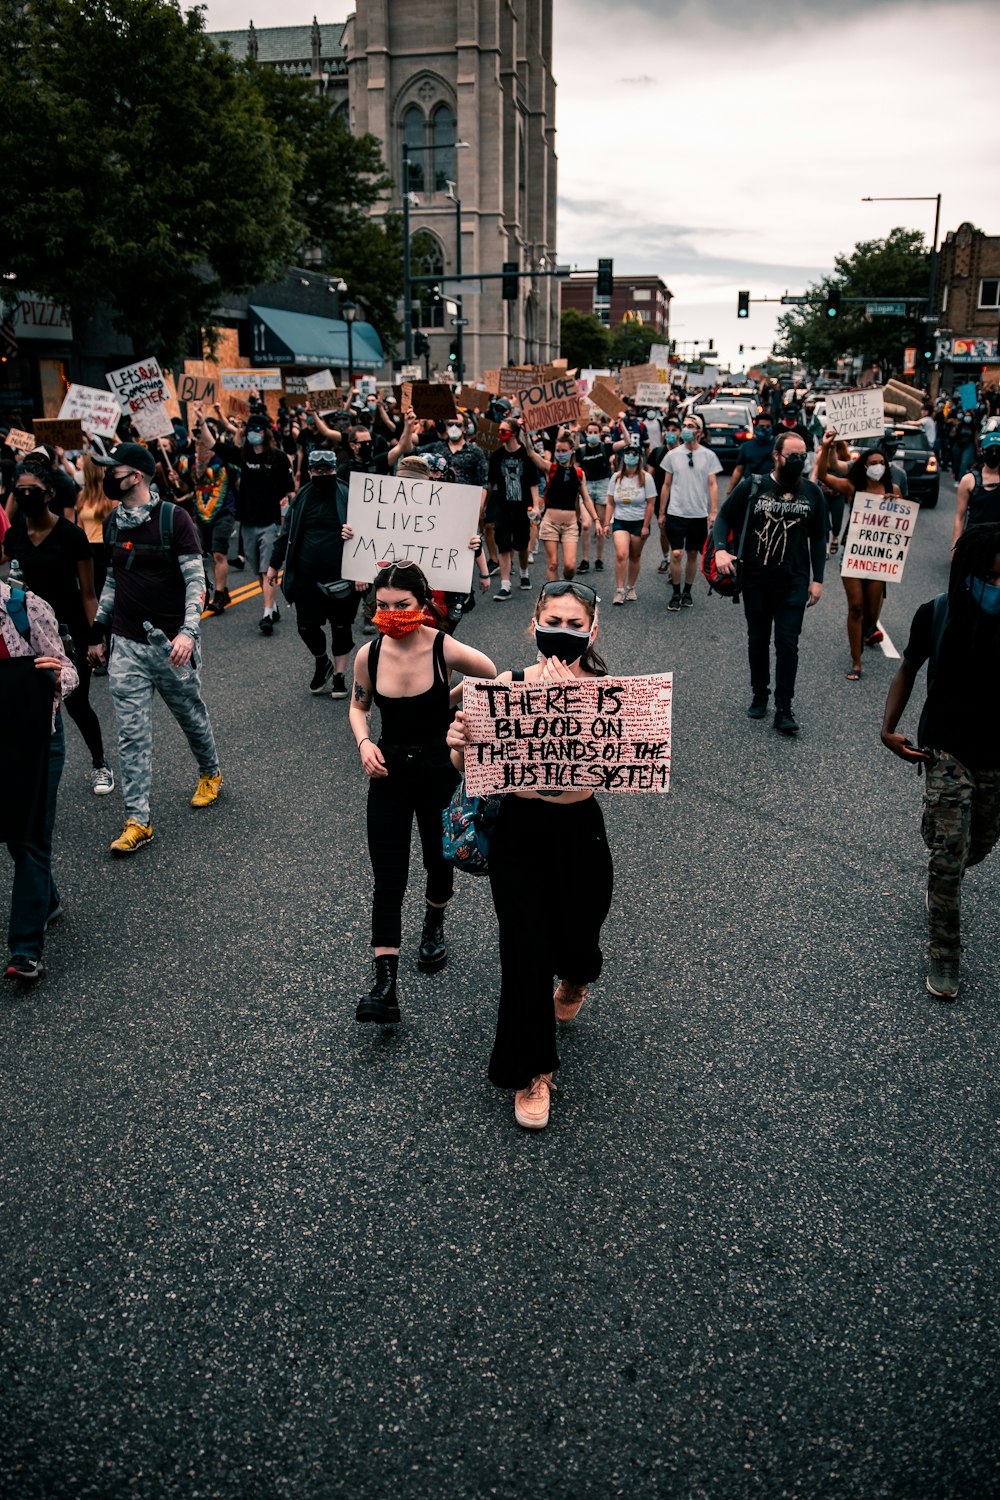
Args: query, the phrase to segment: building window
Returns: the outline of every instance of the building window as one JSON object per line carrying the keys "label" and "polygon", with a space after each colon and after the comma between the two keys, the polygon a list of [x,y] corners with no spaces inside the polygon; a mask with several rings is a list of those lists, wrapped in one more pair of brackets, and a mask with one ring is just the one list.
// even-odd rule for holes
{"label": "building window", "polygon": [[433,115],[431,129],[433,152],[433,176],[435,192],[446,192],[448,183],[456,181],[455,160],[455,118],[450,108],[443,104],[438,106]]}
{"label": "building window", "polygon": [[[444,254],[440,241],[429,231],[420,228],[410,238],[410,263],[412,276],[430,276],[444,278]],[[443,328],[445,324],[445,303],[443,295],[430,283],[423,283],[414,289],[420,305],[419,326],[423,328]]]}
{"label": "building window", "polygon": [[423,153],[425,146],[426,123],[423,111],[416,105],[411,105],[404,113],[402,135],[405,146],[411,149],[417,148],[418,154],[410,158],[409,165],[408,182],[404,186],[404,190],[417,193],[423,192],[425,179]]}
{"label": "building window", "polygon": [[632,299],[637,302],[644,301],[651,301],[651,293],[649,288],[633,288],[632,293]]}
{"label": "building window", "polygon": [[979,309],[992,309],[1000,307],[1000,277],[999,278],[985,279],[980,282]]}

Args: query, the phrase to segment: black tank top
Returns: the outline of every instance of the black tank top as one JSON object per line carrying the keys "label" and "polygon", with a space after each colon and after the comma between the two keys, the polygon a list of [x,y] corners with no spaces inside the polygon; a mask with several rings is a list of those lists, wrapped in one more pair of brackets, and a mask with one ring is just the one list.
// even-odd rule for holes
{"label": "black tank top", "polygon": [[982,470],[973,470],[974,486],[969,498],[967,514],[967,526],[1000,523],[1000,484],[988,489],[984,486]]}
{"label": "black tank top", "polygon": [[452,716],[449,698],[449,676],[444,655],[444,633],[436,632],[434,639],[432,655],[434,671],[434,684],[425,692],[414,696],[388,697],[379,693],[377,685],[378,662],[384,638],[380,636],[372,642],[369,652],[368,669],[374,700],[380,711],[382,724],[379,744],[404,747],[425,747],[431,745],[443,745]]}

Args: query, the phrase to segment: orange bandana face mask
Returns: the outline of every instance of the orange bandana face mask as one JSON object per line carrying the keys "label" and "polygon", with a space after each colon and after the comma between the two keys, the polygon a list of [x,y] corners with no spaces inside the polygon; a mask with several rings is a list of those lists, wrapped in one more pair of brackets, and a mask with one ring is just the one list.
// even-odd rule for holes
{"label": "orange bandana face mask", "polygon": [[372,618],[379,632],[394,639],[399,639],[411,633],[426,622],[423,608],[396,610],[385,610],[380,608],[376,610]]}

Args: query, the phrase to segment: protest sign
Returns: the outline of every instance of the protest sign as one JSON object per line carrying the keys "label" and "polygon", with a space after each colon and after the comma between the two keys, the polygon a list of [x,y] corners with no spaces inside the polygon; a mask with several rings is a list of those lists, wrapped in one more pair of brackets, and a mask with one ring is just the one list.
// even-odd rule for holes
{"label": "protest sign", "polygon": [[84,431],[101,437],[114,438],[121,418],[121,409],[115,395],[110,391],[71,383],[57,415],[61,420],[78,419]]}
{"label": "protest sign", "polygon": [[670,354],[670,349],[669,345],[663,344],[655,344],[650,347],[649,354],[649,361],[656,366],[665,368],[669,366]]}
{"label": "protest sign", "polygon": [[967,382],[957,387],[955,394],[961,403],[963,412],[968,413],[976,412],[978,405],[978,395],[975,383]]}
{"label": "protest sign", "polygon": [[[323,369],[305,378],[305,390],[310,391],[333,390],[337,389],[337,384],[330,370]],[[287,387],[287,376],[286,378],[286,389]]]}
{"label": "protest sign", "polygon": [[218,398],[218,386],[214,377],[185,373],[178,374],[176,384],[178,400],[182,402],[212,406]]}
{"label": "protest sign", "polygon": [[841,569],[841,577],[897,582],[901,579],[908,550],[920,508],[918,501],[887,496],[859,494],[855,496],[845,544]]}
{"label": "protest sign", "polygon": [[487,418],[479,417],[477,421],[474,441],[488,454],[492,454],[500,445],[499,428],[500,424]]}
{"label": "protest sign", "polygon": [[309,389],[307,382],[308,377],[304,376],[292,375],[286,374],[284,378],[284,390],[286,395],[303,395],[307,393]]}
{"label": "protest sign", "polygon": [[227,418],[232,421],[245,422],[250,414],[249,402],[243,399],[240,395],[230,392],[224,392]]}
{"label": "protest sign", "polygon": [[22,454],[26,454],[34,450],[38,445],[34,435],[19,429],[12,428],[4,440],[11,449]]}
{"label": "protest sign", "polygon": [[511,683],[466,678],[463,685],[463,708],[470,743],[464,756],[467,792],[472,796],[525,789],[570,791],[665,792],[670,788],[672,673],[637,677],[585,677],[547,683]]}
{"label": "protest sign", "polygon": [[659,383],[658,367],[653,362],[638,366],[626,366],[620,371],[619,382],[623,393],[630,396],[634,394],[639,384],[648,383]]}
{"label": "protest sign", "polygon": [[220,372],[222,388],[228,391],[249,391],[282,390],[282,371],[276,368],[272,369],[223,368]]}
{"label": "protest sign", "polygon": [[445,420],[456,415],[456,410],[453,393],[450,387],[441,383],[418,382],[406,382],[402,387],[401,402],[404,410],[411,407],[418,418],[434,420]]}
{"label": "protest sign", "polygon": [[836,430],[838,438],[848,441],[869,437],[883,438],[885,431],[884,397],[881,389],[872,389],[826,394],[826,425]]}
{"label": "protest sign", "polygon": [[625,411],[625,405],[622,399],[612,386],[601,380],[595,380],[588,397],[593,405],[610,417],[616,417]]}
{"label": "protest sign", "polygon": [[415,561],[434,589],[465,594],[471,589],[475,556],[468,543],[478,531],[481,488],[420,478],[359,473],[350,475],[347,521],[355,535],[344,543],[342,577],[371,583],[382,565],[391,562]]}
{"label": "protest sign", "polygon": [[634,398],[637,406],[644,407],[657,408],[666,406],[670,399],[670,388],[667,384],[644,382],[637,386]]}
{"label": "protest sign", "polygon": [[170,394],[158,363],[155,359],[149,358],[108,373],[106,378],[123,412],[129,416],[141,438],[149,439],[172,434],[172,422],[167,410]]}
{"label": "protest sign", "polygon": [[58,448],[76,450],[84,448],[83,428],[80,419],[56,419],[33,419],[32,423],[37,443],[46,443]]}
{"label": "protest sign", "polygon": [[578,392],[575,378],[564,376],[542,384],[528,386],[518,391],[516,398],[525,430],[532,431],[580,420],[582,409],[582,399]]}

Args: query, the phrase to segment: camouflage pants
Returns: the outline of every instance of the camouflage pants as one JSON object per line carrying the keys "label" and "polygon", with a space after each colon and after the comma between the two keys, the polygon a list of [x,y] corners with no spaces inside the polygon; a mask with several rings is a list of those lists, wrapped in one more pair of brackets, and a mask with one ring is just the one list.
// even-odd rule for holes
{"label": "camouflage pants", "polygon": [[928,868],[928,923],[930,956],[957,960],[961,951],[960,922],[961,884],[966,868],[982,861],[1000,840],[1000,770],[972,771],[946,752],[935,751],[927,767],[921,833],[929,851]]}
{"label": "camouflage pants", "polygon": [[117,719],[121,777],[126,815],[147,826],[150,822],[150,792],[152,772],[154,690],[158,692],[184,732],[201,774],[215,773],[219,766],[213,731],[202,695],[199,675],[192,661],[190,676],[183,681],[171,667],[165,654],[152,646],[115,636],[109,667],[109,685]]}

